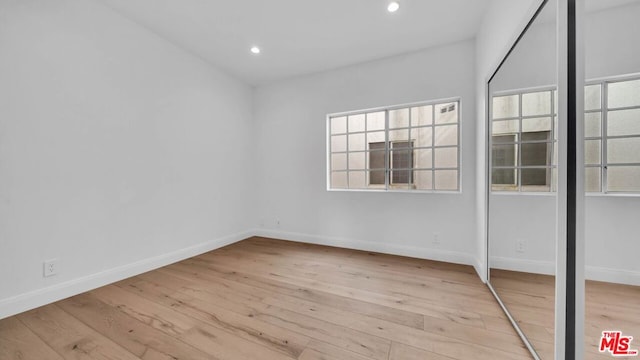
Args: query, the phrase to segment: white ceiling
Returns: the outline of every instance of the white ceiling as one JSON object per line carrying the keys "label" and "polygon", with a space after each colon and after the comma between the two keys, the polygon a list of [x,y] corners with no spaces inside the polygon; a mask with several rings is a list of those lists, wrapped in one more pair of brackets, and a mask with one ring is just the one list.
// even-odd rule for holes
{"label": "white ceiling", "polygon": [[[278,79],[350,65],[462,40],[474,37],[480,25],[488,0],[399,0],[401,7],[397,13],[386,12],[388,0],[120,0],[100,0],[126,17],[146,27],[161,36],[250,84],[261,84]],[[257,56],[248,51],[252,45],[259,45],[263,52]]]}

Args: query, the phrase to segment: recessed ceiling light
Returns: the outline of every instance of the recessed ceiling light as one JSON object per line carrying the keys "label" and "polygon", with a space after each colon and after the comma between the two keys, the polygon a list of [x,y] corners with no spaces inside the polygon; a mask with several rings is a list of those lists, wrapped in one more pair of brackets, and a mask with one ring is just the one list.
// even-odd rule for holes
{"label": "recessed ceiling light", "polygon": [[389,4],[387,10],[392,13],[397,11],[398,10],[400,6],[398,2],[394,1],[390,3]]}
{"label": "recessed ceiling light", "polygon": [[261,51],[259,47],[255,46],[253,46],[252,48],[251,46],[251,50],[250,48],[251,53],[255,54],[259,54]]}

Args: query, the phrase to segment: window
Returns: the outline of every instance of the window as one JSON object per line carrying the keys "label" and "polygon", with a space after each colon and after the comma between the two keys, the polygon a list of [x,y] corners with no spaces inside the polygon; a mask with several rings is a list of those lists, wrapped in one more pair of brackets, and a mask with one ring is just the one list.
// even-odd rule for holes
{"label": "window", "polygon": [[512,191],[547,192],[554,191],[556,167],[554,157],[556,140],[555,135],[556,110],[555,92],[552,88],[548,89],[499,95],[493,97],[491,129],[492,191]]}
{"label": "window", "polygon": [[[491,170],[492,191],[555,191],[556,179],[556,151],[555,124],[557,112],[555,90],[550,88],[543,91],[515,92],[493,96],[492,101],[491,141],[492,155]],[[621,193],[631,193],[640,192],[640,76],[624,76],[618,78],[587,82],[585,89],[585,111],[584,118],[585,188],[586,192]]]}
{"label": "window", "polygon": [[640,77],[621,80],[605,80],[594,82],[589,82],[585,89],[585,189],[589,192],[620,192],[625,193],[640,192]]}
{"label": "window", "polygon": [[347,113],[328,116],[329,178],[329,189],[402,190],[447,191],[459,191],[459,100],[453,101],[423,103],[407,106]]}

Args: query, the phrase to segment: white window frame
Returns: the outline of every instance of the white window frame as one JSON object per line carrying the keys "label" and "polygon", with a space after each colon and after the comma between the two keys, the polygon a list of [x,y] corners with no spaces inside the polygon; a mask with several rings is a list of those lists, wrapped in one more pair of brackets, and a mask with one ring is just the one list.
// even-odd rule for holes
{"label": "white window frame", "polygon": [[[600,85],[600,109],[585,110],[584,114],[595,113],[600,114],[600,136],[584,137],[586,149],[586,141],[600,140],[600,164],[584,164],[584,169],[595,168],[600,169],[600,191],[586,191],[587,196],[640,196],[640,191],[608,191],[608,173],[609,167],[624,166],[640,167],[640,163],[608,163],[607,144],[609,139],[640,138],[640,135],[630,135],[608,136],[608,113],[612,111],[640,109],[640,105],[618,108],[608,108],[608,86],[613,83],[640,80],[640,73],[632,73],[623,75],[599,78],[585,81],[585,87],[596,85]],[[492,105],[494,97],[517,95],[521,99],[523,94],[541,91],[555,91],[555,86],[538,87],[496,92],[490,95]],[[555,182],[552,175],[551,191],[540,192],[522,191],[518,174],[516,190],[490,190],[494,194],[555,194],[557,186],[557,178]],[[491,118],[489,122],[489,145],[492,150],[493,143],[493,109],[490,110]],[[552,130],[553,143],[557,144],[555,131],[557,127],[557,113],[552,118],[553,123]],[[558,146],[554,145],[552,149],[552,168],[556,168],[554,152]],[[519,108],[520,130],[521,134],[522,104],[520,100]],[[555,100],[555,96],[552,96],[552,113]],[[494,162],[490,157],[490,166]],[[490,181],[493,173],[489,173]],[[497,119],[501,121],[505,119]]]}
{"label": "white window frame", "polygon": [[[342,112],[327,114],[326,119],[326,191],[347,192],[399,192],[422,193],[447,193],[458,194],[462,193],[462,105],[461,97],[453,97],[419,102]],[[348,163],[349,151],[348,137],[351,133],[347,129],[347,133],[339,133],[347,136],[346,152],[332,152],[331,145],[331,137],[336,134],[331,134],[331,119],[341,117],[365,114],[376,112],[385,112],[385,125],[384,129],[385,135],[384,143],[385,163],[385,185],[371,185],[367,188],[344,188],[332,188],[331,177],[333,172],[346,172],[348,181],[349,167],[345,170],[332,170],[331,154],[346,154]],[[431,149],[431,168],[413,168],[409,171],[418,171],[423,170],[432,172],[431,189],[417,189],[406,184],[401,185],[408,185],[399,189],[392,183],[390,176],[392,170],[391,165],[389,131],[409,129],[409,142],[416,141],[411,136],[411,128],[431,127],[432,131],[431,147],[412,147],[411,150]],[[435,146],[435,128],[442,126],[450,126],[455,124],[435,124],[436,105],[442,105],[449,103],[456,103],[457,121],[457,145],[451,145]],[[435,167],[435,150],[443,148],[457,148],[457,167],[439,168]],[[412,126],[411,121],[411,107],[432,106],[432,125],[420,126]],[[456,189],[436,189],[436,171],[442,171],[455,170],[457,174]],[[389,128],[389,111],[409,109],[409,126],[402,128]],[[413,174],[413,184],[415,184],[415,174]],[[414,165],[416,156],[414,152]],[[364,171],[370,172],[369,168]],[[367,130],[365,126],[365,135]]]}
{"label": "white window frame", "polygon": [[600,140],[600,164],[585,164],[585,168],[600,168],[600,191],[587,192],[588,195],[615,195],[640,196],[640,191],[614,191],[608,190],[608,171],[610,167],[626,166],[629,167],[640,167],[640,163],[608,163],[608,141],[618,139],[640,138],[640,135],[630,135],[608,136],[608,122],[609,112],[624,110],[640,110],[640,105],[617,108],[609,108],[608,90],[610,84],[615,83],[640,80],[640,73],[622,75],[589,80],[585,82],[585,87],[596,85],[600,85],[600,109],[594,110],[585,110],[585,113],[599,113],[601,120],[601,128],[599,137],[585,137],[585,141],[590,140]]}
{"label": "white window frame", "polygon": [[[490,153],[489,158],[490,169],[489,173],[490,189],[491,193],[496,194],[533,194],[537,195],[552,194],[556,192],[557,186],[557,180],[552,173],[557,172],[556,150],[557,148],[557,90],[555,86],[541,86],[535,87],[495,92],[490,95],[490,113],[491,117],[488,122],[488,137]],[[515,145],[517,150],[516,159],[516,164],[512,167],[499,167],[497,168],[512,169],[515,171],[515,179],[516,183],[513,190],[503,189],[494,189],[492,181],[493,175],[493,160],[492,156],[493,146],[493,126],[494,122],[507,121],[513,121],[518,120],[518,132],[513,134],[516,138]],[[544,117],[550,117],[551,121],[550,140],[543,142],[551,145],[550,163],[544,166],[522,166],[522,147],[523,143],[522,138],[523,133],[522,128],[523,120]],[[523,116],[522,107],[522,97],[526,94],[537,93],[540,92],[551,92],[550,114],[545,114],[529,116]],[[523,187],[521,182],[522,178],[522,170],[544,168],[551,172],[550,178],[549,190],[541,191],[533,191]],[[518,115],[513,117],[509,117],[494,119],[493,114],[493,99],[497,97],[513,96],[518,95]],[[527,144],[531,142],[523,142]]]}

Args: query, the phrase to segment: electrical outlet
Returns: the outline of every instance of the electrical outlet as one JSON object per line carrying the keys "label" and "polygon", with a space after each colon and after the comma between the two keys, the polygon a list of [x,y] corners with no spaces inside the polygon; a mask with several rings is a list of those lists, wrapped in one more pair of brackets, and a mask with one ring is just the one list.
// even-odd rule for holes
{"label": "electrical outlet", "polygon": [[526,240],[522,239],[517,239],[516,242],[516,252],[520,253],[524,253],[526,250]]}
{"label": "electrical outlet", "polygon": [[440,234],[438,233],[433,233],[433,244],[438,245],[440,244]]}
{"label": "electrical outlet", "polygon": [[279,228],[280,228],[281,223],[280,220],[281,219],[276,219],[276,227]]}
{"label": "electrical outlet", "polygon": [[43,276],[46,277],[57,275],[58,271],[58,259],[51,259],[53,260],[48,260],[44,262],[44,271]]}

